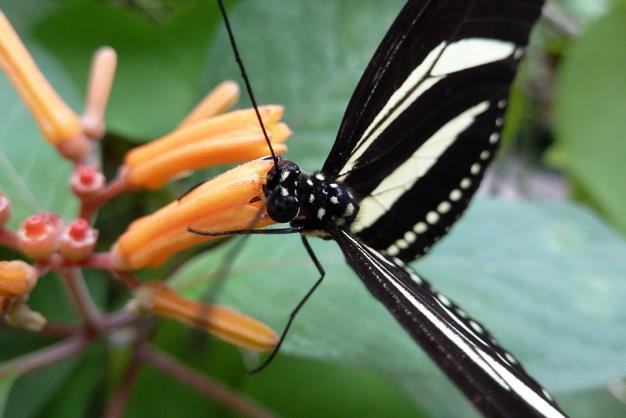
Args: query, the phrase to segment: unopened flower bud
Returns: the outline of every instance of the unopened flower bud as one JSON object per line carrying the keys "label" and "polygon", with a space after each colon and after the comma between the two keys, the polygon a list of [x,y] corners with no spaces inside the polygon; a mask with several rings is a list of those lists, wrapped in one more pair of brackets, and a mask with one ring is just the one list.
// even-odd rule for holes
{"label": "unopened flower bud", "polygon": [[130,270],[159,265],[176,253],[197,244],[217,237],[199,235],[188,232],[188,227],[216,232],[249,228],[251,223],[256,220],[255,227],[262,227],[275,223],[264,213],[258,214],[263,210],[262,189],[266,176],[273,164],[272,160],[260,159],[239,166],[197,187],[180,199],[173,202],[154,213],[134,221],[117,241],[112,251],[113,263],[118,270]]}
{"label": "unopened flower bud", "polygon": [[80,166],[75,170],[70,179],[70,187],[75,195],[82,199],[87,199],[87,200],[96,196],[102,191],[106,184],[106,180],[103,174],[92,167],[88,166]]}
{"label": "unopened flower bud", "polygon": [[28,294],[33,289],[37,282],[38,277],[35,268],[22,261],[16,260],[14,261],[0,261],[0,296],[5,297],[20,297]]}
{"label": "unopened flower bud", "polygon": [[258,320],[238,312],[230,308],[214,305],[208,305],[183,298],[171,289],[160,282],[153,281],[142,284],[136,292],[137,304],[145,310],[158,316],[173,319],[188,325],[202,329],[226,341],[245,348],[256,351],[266,351],[271,349],[276,345],[278,338],[276,334],[269,326]]}
{"label": "unopened flower bud", "polygon": [[46,318],[38,312],[32,310],[29,306],[24,303],[20,303],[11,310],[11,311],[6,314],[6,319],[9,324],[15,327],[25,329],[34,332],[39,332],[44,328],[47,322]]}
{"label": "unopened flower bud", "polygon": [[[268,155],[270,152],[256,115],[253,109],[234,111],[214,117],[199,120],[181,127],[161,138],[133,149],[125,156],[126,180],[131,187],[155,189],[184,172],[217,165],[243,162]],[[274,151],[278,155],[284,153],[287,148],[285,142],[291,134],[290,128],[280,121],[283,115],[283,107],[274,105],[259,107],[259,111]]]}
{"label": "unopened flower bud", "polygon": [[0,227],[4,226],[9,219],[11,214],[11,209],[10,202],[6,196],[4,194],[0,193]]}
{"label": "unopened flower bud", "polygon": [[63,221],[56,215],[46,212],[30,216],[23,222],[17,233],[19,248],[24,254],[36,260],[46,259],[57,250],[63,226]]}
{"label": "unopened flower bud", "polygon": [[60,238],[59,251],[66,259],[73,261],[80,261],[92,254],[98,237],[98,231],[90,227],[89,223],[83,219],[78,219],[65,228]]}
{"label": "unopened flower bud", "polygon": [[224,81],[217,86],[211,91],[205,97],[189,114],[179,125],[180,127],[184,126],[188,126],[200,120],[215,116],[226,111],[234,105],[239,98],[239,85],[233,81]]}
{"label": "unopened flower bud", "polygon": [[45,138],[54,145],[58,145],[65,141],[71,141],[81,136],[82,130],[79,118],[59,96],[43,75],[4,14],[0,13],[0,66],[4,70],[31,112]]}

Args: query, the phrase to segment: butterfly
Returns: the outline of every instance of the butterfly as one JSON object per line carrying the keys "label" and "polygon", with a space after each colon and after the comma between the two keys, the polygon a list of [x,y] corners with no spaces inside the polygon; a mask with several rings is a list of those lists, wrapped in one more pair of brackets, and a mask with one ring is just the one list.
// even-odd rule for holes
{"label": "butterfly", "polygon": [[[381,302],[416,342],[484,415],[503,417],[561,417],[565,415],[549,394],[531,377],[514,357],[499,345],[487,330],[447,297],[435,291],[425,279],[405,264],[424,254],[446,233],[467,207],[497,149],[500,139],[509,90],[526,47],[530,31],[541,12],[544,0],[410,0],[399,13],[369,63],[349,103],[333,146],[321,170],[310,175],[302,172],[294,162],[272,156],[275,164],[268,174],[264,188],[267,214],[276,222],[290,222],[289,228],[230,232],[275,233],[301,233],[303,244],[322,275],[295,309],[285,329],[284,336],[296,313],[321,282],[325,273],[305,237],[312,235],[336,241],[349,264],[375,298]],[[223,15],[236,56],[240,60],[227,18]],[[240,64],[252,101],[256,105],[242,64]]]}

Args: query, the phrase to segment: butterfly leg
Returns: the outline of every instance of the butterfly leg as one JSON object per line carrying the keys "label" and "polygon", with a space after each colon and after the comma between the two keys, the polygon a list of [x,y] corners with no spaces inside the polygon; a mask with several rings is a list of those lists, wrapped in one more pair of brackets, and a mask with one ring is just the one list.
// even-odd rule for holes
{"label": "butterfly leg", "polygon": [[320,275],[320,276],[317,280],[295,307],[290,314],[286,325],[276,346],[268,357],[261,365],[250,371],[250,373],[255,373],[262,370],[270,364],[278,352],[295,318],[299,311],[319,286],[323,280],[326,273],[310,245],[307,239],[304,235],[301,235],[302,242],[309,256],[315,265]]}

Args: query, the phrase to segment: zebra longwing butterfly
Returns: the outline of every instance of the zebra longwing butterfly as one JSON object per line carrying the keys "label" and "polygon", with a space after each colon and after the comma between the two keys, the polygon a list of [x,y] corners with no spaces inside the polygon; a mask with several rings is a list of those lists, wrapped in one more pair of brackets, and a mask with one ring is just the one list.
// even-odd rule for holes
{"label": "zebra longwing butterfly", "polygon": [[[371,60],[350,101],[333,147],[321,171],[309,175],[302,173],[296,163],[274,157],[275,165],[268,174],[264,189],[267,213],[276,222],[290,222],[291,227],[272,232],[301,232],[304,244],[322,276],[294,312],[304,303],[324,277],[324,272],[309,245],[305,235],[316,235],[337,242],[347,261],[369,290],[485,416],[528,417],[565,417],[551,397],[486,330],[449,299],[436,291],[405,263],[422,255],[446,232],[466,208],[498,146],[509,89],[533,25],[541,13],[543,0],[409,0],[393,23]],[[234,49],[238,54],[227,19],[224,15]]]}

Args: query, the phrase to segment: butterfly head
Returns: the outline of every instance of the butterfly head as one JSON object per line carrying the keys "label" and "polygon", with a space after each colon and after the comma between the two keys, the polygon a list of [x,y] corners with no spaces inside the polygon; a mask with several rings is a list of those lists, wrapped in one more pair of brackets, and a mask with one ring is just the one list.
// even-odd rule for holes
{"label": "butterfly head", "polygon": [[298,197],[298,187],[301,170],[296,164],[288,160],[278,159],[277,163],[268,173],[264,187],[265,196],[268,198],[267,211],[272,220],[279,222],[289,222],[295,219],[300,213],[300,203]]}

